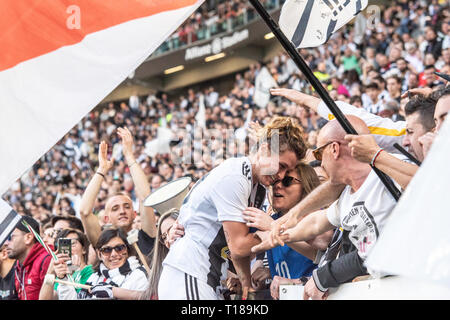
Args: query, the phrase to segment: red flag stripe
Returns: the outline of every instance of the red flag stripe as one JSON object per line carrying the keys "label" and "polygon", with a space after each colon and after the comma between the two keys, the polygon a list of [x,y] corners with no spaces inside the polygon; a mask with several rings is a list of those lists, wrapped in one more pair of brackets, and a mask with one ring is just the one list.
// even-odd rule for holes
{"label": "red flag stripe", "polygon": [[[167,11],[174,10],[193,5],[198,1],[194,0],[32,0],[0,0],[0,51],[0,71],[11,68],[22,62],[53,51],[61,47],[81,42],[86,35],[132,20],[153,15]],[[71,29],[67,26],[72,26],[78,21],[80,28]]]}

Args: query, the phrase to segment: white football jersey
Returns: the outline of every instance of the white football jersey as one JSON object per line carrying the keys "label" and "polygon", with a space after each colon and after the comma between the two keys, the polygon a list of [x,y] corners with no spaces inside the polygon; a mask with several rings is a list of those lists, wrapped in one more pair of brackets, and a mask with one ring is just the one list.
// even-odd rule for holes
{"label": "white football jersey", "polygon": [[177,269],[206,282],[217,292],[220,288],[220,281],[226,279],[228,264],[228,248],[222,225],[222,221],[231,221],[245,223],[242,214],[245,208],[250,206],[261,207],[266,197],[266,189],[257,182],[253,187],[251,163],[247,157],[226,159],[222,164],[212,170],[194,185],[186,197],[180,209],[179,222],[184,226],[185,232],[184,236],[175,241],[163,263]]}

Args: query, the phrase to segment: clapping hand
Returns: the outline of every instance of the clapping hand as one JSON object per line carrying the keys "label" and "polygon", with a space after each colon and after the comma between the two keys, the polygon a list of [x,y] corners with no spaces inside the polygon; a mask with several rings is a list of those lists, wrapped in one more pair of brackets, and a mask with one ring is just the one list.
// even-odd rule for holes
{"label": "clapping hand", "polygon": [[134,155],[133,151],[134,141],[131,133],[128,128],[124,127],[125,128],[119,128],[117,129],[117,133],[120,138],[122,142],[122,151],[125,158],[129,166],[134,160]]}
{"label": "clapping hand", "polygon": [[114,162],[114,157],[109,160],[108,159],[108,146],[106,142],[102,141],[99,146],[99,151],[98,155],[99,163],[99,170],[104,174],[108,172],[113,166]]}

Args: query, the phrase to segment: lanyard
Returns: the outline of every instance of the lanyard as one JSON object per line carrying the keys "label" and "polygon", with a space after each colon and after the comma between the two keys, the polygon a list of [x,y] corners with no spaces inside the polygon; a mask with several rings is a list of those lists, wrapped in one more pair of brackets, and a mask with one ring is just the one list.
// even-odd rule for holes
{"label": "lanyard", "polygon": [[26,300],[27,300],[27,296],[25,288],[25,276],[26,270],[24,267],[22,275],[22,281],[20,278],[18,274],[17,273],[17,269],[16,267],[15,274],[16,279],[18,279],[20,286],[20,291],[23,292],[25,299]]}

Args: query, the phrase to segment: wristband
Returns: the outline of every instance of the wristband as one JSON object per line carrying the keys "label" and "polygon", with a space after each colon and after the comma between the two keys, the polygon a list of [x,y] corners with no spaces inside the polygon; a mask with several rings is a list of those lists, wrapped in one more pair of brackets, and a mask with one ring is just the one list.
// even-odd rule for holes
{"label": "wristband", "polygon": [[98,174],[104,178],[102,179],[105,179],[105,175],[97,171],[96,174]]}
{"label": "wristband", "polygon": [[66,280],[68,280],[67,274],[63,275],[65,276],[61,278],[56,274],[55,274],[57,279],[64,280],[68,281]]}
{"label": "wristband", "polygon": [[375,162],[381,152],[385,150],[382,148],[380,148],[377,152],[372,159],[370,165],[371,163],[372,168],[373,167],[375,166]]}

